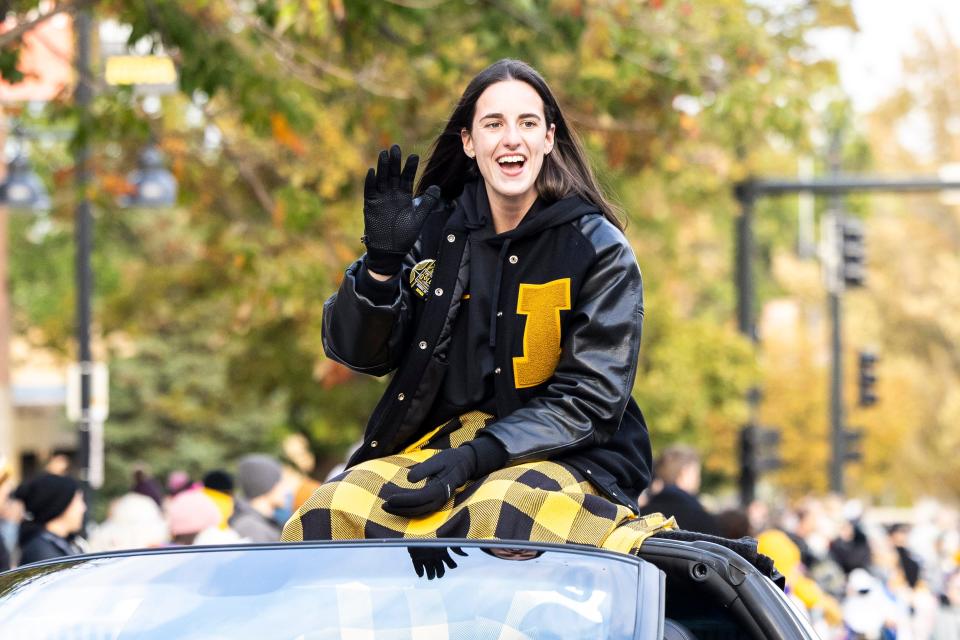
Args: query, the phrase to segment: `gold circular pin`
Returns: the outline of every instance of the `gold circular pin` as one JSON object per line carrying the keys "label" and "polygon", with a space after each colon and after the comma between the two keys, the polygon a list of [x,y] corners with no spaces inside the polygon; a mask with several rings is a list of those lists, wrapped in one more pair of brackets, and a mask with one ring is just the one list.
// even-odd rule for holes
{"label": "gold circular pin", "polygon": [[421,297],[426,297],[430,290],[430,285],[434,271],[435,259],[426,259],[417,263],[410,272],[410,285],[413,291]]}

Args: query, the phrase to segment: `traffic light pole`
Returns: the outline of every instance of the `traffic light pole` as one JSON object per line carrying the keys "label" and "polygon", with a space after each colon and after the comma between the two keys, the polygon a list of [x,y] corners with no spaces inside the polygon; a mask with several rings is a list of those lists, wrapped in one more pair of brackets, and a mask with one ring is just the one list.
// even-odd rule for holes
{"label": "traffic light pole", "polygon": [[755,344],[758,339],[755,327],[753,304],[754,294],[753,271],[753,262],[754,244],[753,227],[754,209],[756,194],[749,183],[744,183],[742,188],[738,188],[736,194],[741,206],[741,214],[736,220],[736,268],[737,312],[738,330]]}
{"label": "traffic light pole", "polygon": [[[843,350],[842,345],[842,296],[844,285],[844,279],[841,274],[843,266],[841,257],[843,213],[841,195],[837,193],[831,193],[829,201],[828,214],[830,218],[828,222],[836,232],[832,236],[830,246],[826,247],[827,251],[832,251],[837,258],[831,266],[834,273],[827,274],[828,288],[828,306],[831,330],[831,369],[829,385],[830,411],[831,456],[829,467],[829,484],[831,492],[842,496],[844,492],[844,480],[843,476],[845,455],[844,448]],[[835,177],[841,171],[841,145],[839,135],[834,135],[830,146],[828,162],[830,174]]]}
{"label": "traffic light pole", "polygon": [[[735,234],[736,255],[737,315],[739,331],[754,343],[758,341],[753,312],[754,284],[753,286],[752,258],[754,250],[753,235],[754,194],[748,189],[736,192],[741,204],[741,214],[736,221]],[[761,394],[759,389],[755,387],[748,391],[747,398],[749,414],[748,424],[742,428],[739,434],[739,485],[740,503],[745,509],[754,501],[757,476],[755,465],[755,454],[750,428],[757,423],[757,417]]]}
{"label": "traffic light pole", "polygon": [[[754,315],[754,283],[752,267],[754,248],[753,222],[756,202],[760,197],[805,193],[838,197],[850,193],[878,192],[893,193],[926,193],[960,190],[960,179],[945,180],[934,177],[895,177],[844,175],[835,171],[825,178],[797,180],[782,178],[753,178],[737,183],[734,187],[734,194],[740,204],[741,212],[735,223],[736,262],[735,281],[737,292],[737,322],[739,331],[755,345],[758,341]],[[830,489],[843,493],[842,467],[845,454],[843,422],[842,377],[840,333],[842,312],[839,292],[830,296],[830,308],[832,332],[831,349],[838,356],[832,359],[831,376],[831,401],[830,405],[832,457],[830,467]],[[756,408],[754,401],[748,397],[752,416]],[[834,225],[835,234],[843,234],[840,225]]]}
{"label": "traffic light pole", "polygon": [[831,455],[829,469],[830,491],[843,496],[844,488],[843,470],[845,458],[844,435],[844,422],[842,342],[842,295],[838,292],[830,292],[828,296],[831,330],[831,371],[829,384],[830,398],[830,417]]}

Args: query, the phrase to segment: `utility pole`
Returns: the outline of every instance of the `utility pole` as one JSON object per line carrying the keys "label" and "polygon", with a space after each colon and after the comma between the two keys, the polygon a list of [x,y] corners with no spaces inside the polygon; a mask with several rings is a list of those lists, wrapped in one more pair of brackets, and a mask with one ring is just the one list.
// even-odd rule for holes
{"label": "utility pole", "polygon": [[80,417],[78,438],[80,478],[89,505],[91,499],[90,471],[91,435],[92,423],[91,406],[93,361],[91,351],[91,304],[93,284],[91,262],[92,228],[93,222],[88,192],[90,180],[89,153],[87,138],[89,131],[92,90],[90,63],[92,28],[90,10],[87,5],[82,5],[75,15],[77,84],[75,91],[75,101],[79,114],[79,126],[83,142],[75,151],[75,180],[78,200],[75,221],[76,263],[76,312],[78,351],[78,361],[80,373]]}

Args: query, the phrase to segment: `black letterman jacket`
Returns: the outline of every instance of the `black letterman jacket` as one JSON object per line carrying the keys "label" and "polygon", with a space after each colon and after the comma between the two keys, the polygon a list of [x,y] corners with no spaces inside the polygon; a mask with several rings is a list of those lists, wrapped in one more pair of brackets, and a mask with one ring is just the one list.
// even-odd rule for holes
{"label": "black letterman jacket", "polygon": [[[510,463],[553,458],[571,464],[610,498],[637,511],[636,498],[650,482],[651,455],[648,431],[642,414],[630,395],[635,378],[643,315],[642,282],[636,259],[625,237],[592,206],[573,196],[548,207],[536,217],[542,223],[525,236],[513,239],[502,252],[499,272],[497,335],[495,351],[498,420],[484,430],[505,445]],[[469,241],[461,207],[474,182],[457,201],[442,204],[429,216],[417,245],[406,260],[397,294],[389,305],[378,305],[356,290],[363,258],[349,266],[339,289],[324,305],[322,336],[326,355],[358,372],[379,376],[396,371],[367,424],[362,445],[350,459],[347,466],[398,452],[428,426],[421,423],[432,405],[447,367],[464,365],[447,361],[450,333],[469,286]],[[411,268],[425,258],[436,260],[428,294],[421,298],[408,283]]]}

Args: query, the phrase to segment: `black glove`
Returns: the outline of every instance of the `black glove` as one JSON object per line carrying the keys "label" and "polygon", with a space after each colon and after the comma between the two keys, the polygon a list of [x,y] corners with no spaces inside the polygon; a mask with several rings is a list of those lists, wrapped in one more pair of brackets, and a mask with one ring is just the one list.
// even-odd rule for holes
{"label": "black glove", "polygon": [[412,467],[407,474],[408,481],[415,483],[427,478],[424,488],[408,490],[389,496],[382,508],[389,513],[405,517],[417,517],[438,511],[452,496],[454,491],[470,479],[476,467],[476,457],[472,449],[464,446],[440,451],[427,460]]}
{"label": "black glove", "polygon": [[[443,577],[446,571],[444,564],[451,569],[456,568],[457,564],[450,555],[448,549],[444,547],[416,547],[412,546],[407,548],[416,573],[420,578],[426,573],[427,579],[431,580],[435,577],[439,579]],[[449,550],[465,558],[468,554],[459,547],[451,547]]]}
{"label": "black glove", "polygon": [[437,512],[450,499],[455,491],[469,481],[503,467],[507,460],[507,451],[495,438],[481,436],[460,447],[440,451],[427,460],[411,467],[407,477],[408,481],[415,483],[427,478],[424,488],[403,491],[388,497],[383,506],[384,510],[395,515],[411,518]]}
{"label": "black glove", "polygon": [[400,270],[404,258],[416,241],[427,215],[432,212],[441,194],[440,187],[430,186],[415,207],[412,192],[419,159],[416,155],[409,155],[401,173],[400,167],[401,151],[399,146],[393,145],[388,154],[386,150],[380,152],[376,171],[371,167],[366,177],[364,187],[364,217],[365,231],[362,240],[367,248],[366,266],[371,271],[378,274],[392,276]]}

